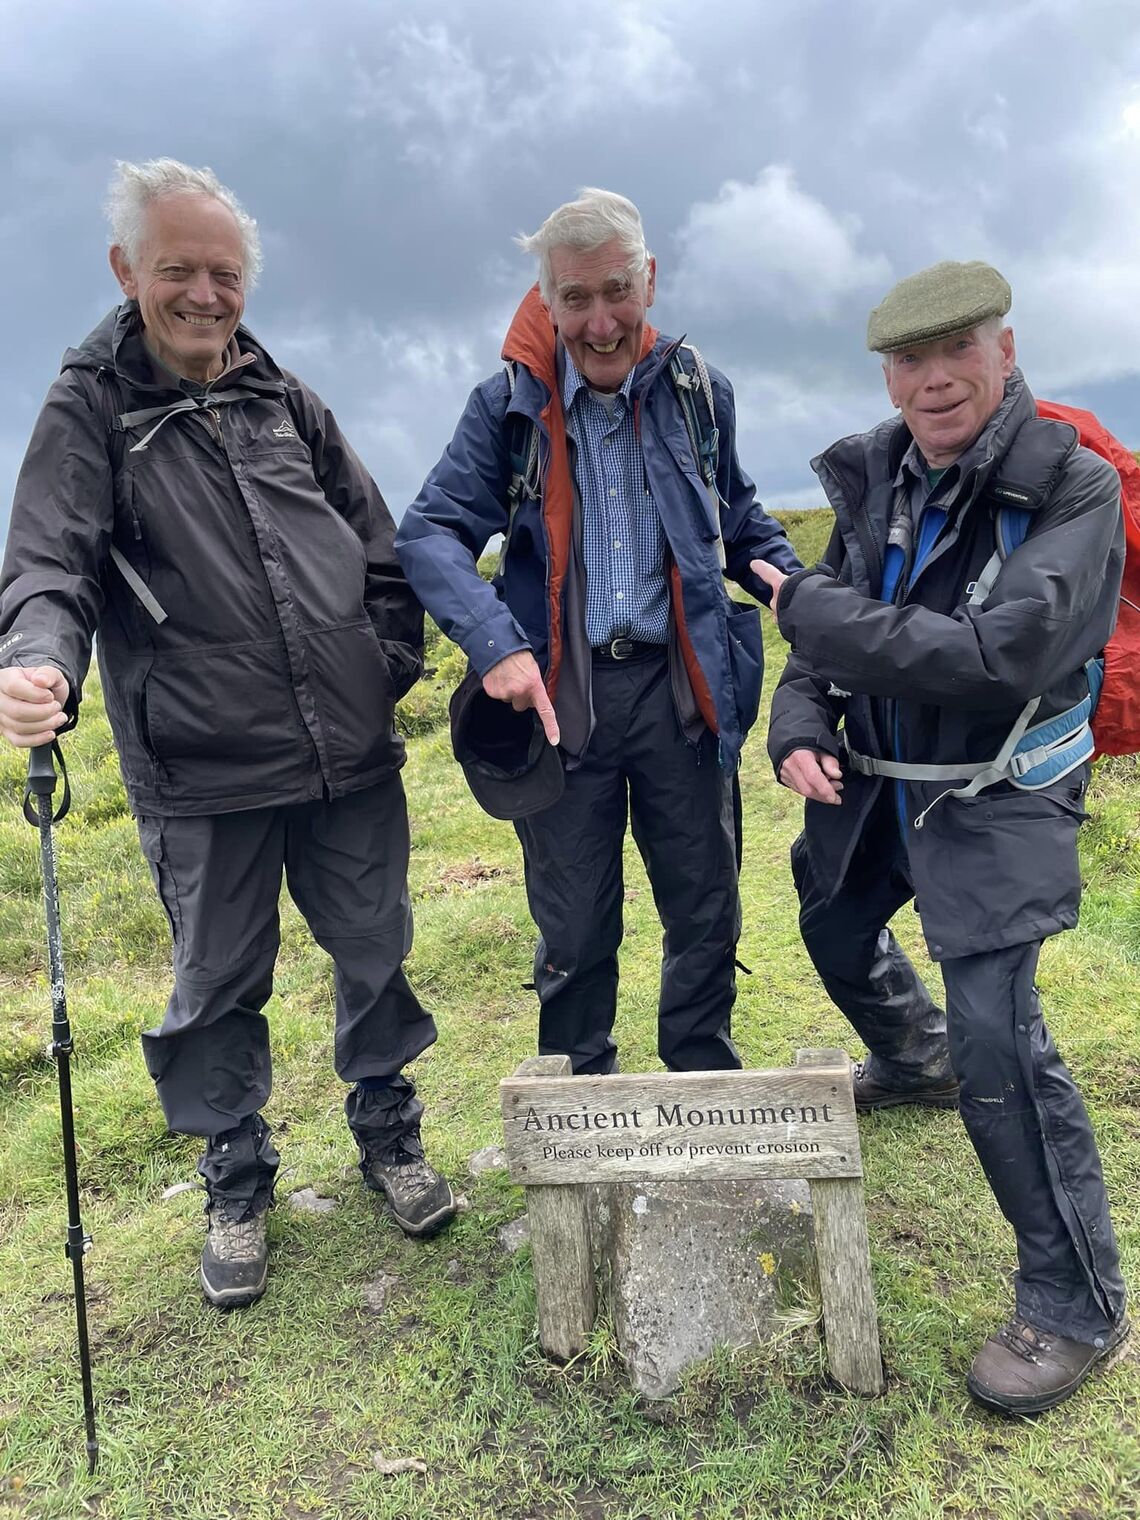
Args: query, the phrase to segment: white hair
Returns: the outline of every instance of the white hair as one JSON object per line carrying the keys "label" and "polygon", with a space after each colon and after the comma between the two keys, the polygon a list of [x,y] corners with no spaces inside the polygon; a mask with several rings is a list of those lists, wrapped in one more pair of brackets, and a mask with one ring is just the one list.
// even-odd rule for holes
{"label": "white hair", "polygon": [[121,247],[129,263],[134,266],[139,259],[145,238],[147,213],[152,203],[162,197],[176,194],[205,196],[217,200],[232,213],[237,223],[243,244],[243,282],[247,290],[253,290],[262,268],[262,255],[256,220],[248,215],[232,192],[221,183],[209,167],[193,168],[171,158],[158,158],[139,164],[119,160],[107,194],[105,209],[110,225],[110,243]]}
{"label": "white hair", "polygon": [[584,251],[594,250],[616,238],[627,254],[629,272],[635,275],[647,272],[650,256],[645,242],[640,212],[631,201],[617,193],[593,187],[581,188],[577,200],[564,204],[551,213],[534,234],[518,236],[515,241],[522,251],[538,256],[540,293],[549,306],[556,292],[550,264],[550,252],[555,248],[566,247]]}

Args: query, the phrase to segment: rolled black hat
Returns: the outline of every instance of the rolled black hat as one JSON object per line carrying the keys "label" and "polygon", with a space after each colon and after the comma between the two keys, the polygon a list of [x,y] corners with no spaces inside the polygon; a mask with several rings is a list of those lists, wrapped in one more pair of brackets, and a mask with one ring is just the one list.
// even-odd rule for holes
{"label": "rolled black hat", "polygon": [[509,703],[486,696],[479,673],[471,669],[451,697],[449,709],[453,752],[479,805],[494,818],[513,821],[549,807],[561,796],[564,786],[564,772],[558,748],[549,742],[535,710],[516,711]]}

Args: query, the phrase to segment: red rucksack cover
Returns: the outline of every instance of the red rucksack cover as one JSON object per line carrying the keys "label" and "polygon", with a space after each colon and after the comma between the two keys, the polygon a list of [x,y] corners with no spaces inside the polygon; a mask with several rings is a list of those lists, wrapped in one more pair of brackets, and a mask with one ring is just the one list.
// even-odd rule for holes
{"label": "red rucksack cover", "polygon": [[1055,403],[1038,401],[1038,413],[1043,417],[1068,423],[1077,429],[1080,443],[1108,460],[1120,474],[1122,506],[1126,541],[1126,555],[1117,625],[1105,649],[1105,680],[1091,725],[1098,754],[1122,755],[1140,751],[1140,466],[1133,454],[1111,435],[1091,412]]}

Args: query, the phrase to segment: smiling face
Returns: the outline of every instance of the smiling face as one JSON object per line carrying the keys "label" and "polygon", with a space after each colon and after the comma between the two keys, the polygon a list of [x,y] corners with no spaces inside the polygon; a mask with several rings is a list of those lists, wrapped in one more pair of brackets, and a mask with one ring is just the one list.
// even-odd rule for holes
{"label": "smiling face", "polygon": [[1004,385],[1016,362],[1013,332],[1007,327],[996,333],[985,326],[886,355],[883,366],[888,392],[918,444],[929,467],[936,469],[946,468],[973,443],[1002,401]]}
{"label": "smiling face", "polygon": [[243,266],[243,240],[237,221],[227,207],[212,197],[193,194],[171,194],[155,200],[148,210],[145,238],[134,265],[119,244],[110,249],[110,262],[125,296],[138,301],[148,346],[159,360],[178,375],[201,382],[215,378],[225,367],[225,353],[244,309]]}
{"label": "smiling face", "polygon": [[629,270],[629,255],[618,239],[612,239],[596,249],[582,250],[566,246],[553,248],[548,258],[556,292],[551,307],[554,323],[577,370],[594,390],[616,393],[639,359],[644,335],[646,313],[654,298],[655,262],[651,257],[647,270],[638,274]]}

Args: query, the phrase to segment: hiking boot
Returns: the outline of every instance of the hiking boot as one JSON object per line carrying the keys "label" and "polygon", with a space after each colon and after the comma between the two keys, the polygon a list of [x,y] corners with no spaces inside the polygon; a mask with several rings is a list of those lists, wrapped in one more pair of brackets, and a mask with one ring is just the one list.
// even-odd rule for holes
{"label": "hiking boot", "polygon": [[1075,1393],[1096,1365],[1110,1356],[1127,1338],[1131,1324],[1124,1320],[1095,1344],[1082,1343],[1038,1329],[1026,1321],[1014,1318],[988,1339],[973,1360],[967,1379],[967,1388],[975,1400],[1007,1414],[1033,1414],[1050,1409]]}
{"label": "hiking boot", "polygon": [[200,1278],[203,1291],[210,1303],[221,1310],[248,1306],[261,1297],[265,1290],[267,1274],[266,1210],[240,1217],[220,1202],[207,1205],[208,1235],[201,1257]]}
{"label": "hiking boot", "polygon": [[957,1109],[959,1101],[959,1083],[955,1076],[931,1079],[917,1086],[902,1088],[886,1086],[868,1071],[867,1062],[853,1063],[852,1078],[855,1107],[858,1113],[897,1106],[908,1105],[945,1109]]}
{"label": "hiking boot", "polygon": [[415,1143],[409,1148],[398,1141],[384,1148],[362,1144],[360,1166],[365,1185],[371,1190],[384,1193],[393,1216],[406,1235],[426,1239],[437,1233],[456,1215],[457,1207],[450,1184],[426,1160]]}

